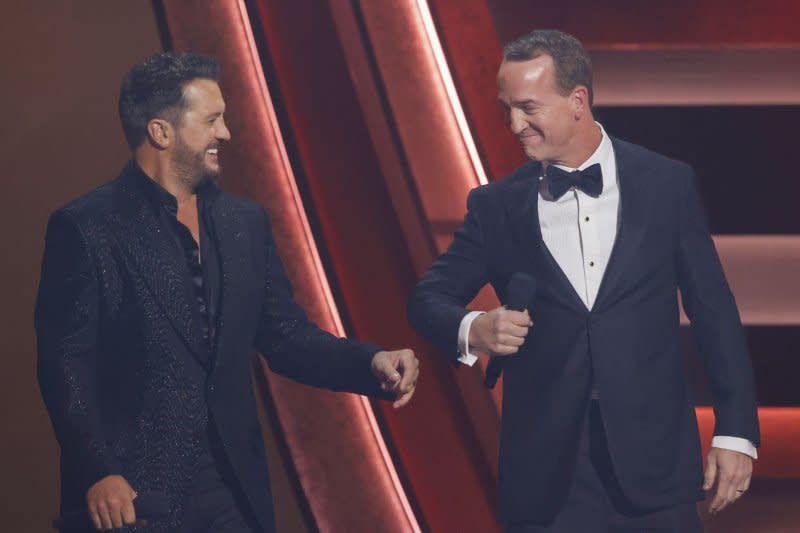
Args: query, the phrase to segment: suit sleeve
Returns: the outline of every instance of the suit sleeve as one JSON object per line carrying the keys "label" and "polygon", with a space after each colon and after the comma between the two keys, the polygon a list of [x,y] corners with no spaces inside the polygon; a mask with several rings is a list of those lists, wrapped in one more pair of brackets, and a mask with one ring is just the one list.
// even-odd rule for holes
{"label": "suit sleeve", "polygon": [[693,171],[687,168],[683,178],[680,211],[680,227],[678,265],[678,279],[684,308],[690,321],[714,396],[714,410],[716,421],[714,434],[746,438],[758,447],[760,441],[755,388],[752,367],[742,326],[734,298],[727,282],[709,230],[701,204]]}
{"label": "suit sleeve", "polygon": [[301,307],[294,301],[292,287],[286,275],[273,238],[268,215],[263,212],[267,240],[266,277],[262,308],[255,340],[255,348],[264,355],[271,369],[298,382],[339,391],[346,391],[388,399],[389,395],[381,391],[378,379],[372,374],[371,361],[381,347],[335,336],[321,329],[309,320]]}
{"label": "suit sleeve", "polygon": [[38,362],[37,368],[40,388],[62,451],[62,459],[78,466],[87,487],[107,475],[122,473],[119,463],[107,445],[102,428],[96,391],[96,363],[98,355],[98,320],[99,304],[98,279],[85,241],[77,226],[66,212],[60,211],[53,215],[48,225],[39,291],[35,311],[35,325],[37,336]]}
{"label": "suit sleeve", "polygon": [[468,211],[461,226],[457,231],[449,247],[434,263],[424,275],[410,296],[407,307],[407,315],[410,323],[415,330],[445,353],[451,359],[456,362],[460,356],[458,340],[458,332],[462,320],[469,312],[465,307],[488,281],[488,263],[486,259],[485,235],[478,213],[478,193],[483,189],[475,189],[469,193],[467,204]]}

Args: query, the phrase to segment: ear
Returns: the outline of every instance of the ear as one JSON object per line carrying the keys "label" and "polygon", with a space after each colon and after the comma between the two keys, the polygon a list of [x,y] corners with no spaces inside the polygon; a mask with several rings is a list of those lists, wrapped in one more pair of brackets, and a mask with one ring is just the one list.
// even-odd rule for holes
{"label": "ear", "polygon": [[580,119],[586,114],[591,112],[591,107],[589,101],[589,95],[587,87],[583,85],[577,85],[573,90],[570,96],[570,100],[573,107],[574,115],[576,119]]}
{"label": "ear", "polygon": [[173,125],[168,121],[160,118],[156,118],[149,121],[147,125],[147,131],[149,140],[155,147],[163,150],[168,148],[174,141],[175,135]]}

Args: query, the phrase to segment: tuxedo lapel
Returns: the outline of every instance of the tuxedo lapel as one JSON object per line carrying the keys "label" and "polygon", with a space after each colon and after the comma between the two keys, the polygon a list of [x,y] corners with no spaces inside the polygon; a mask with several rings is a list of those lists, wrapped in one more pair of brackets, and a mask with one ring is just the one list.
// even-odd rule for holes
{"label": "tuxedo lapel", "polygon": [[612,138],[617,168],[620,198],[620,215],[617,233],[607,267],[600,286],[593,310],[598,312],[614,302],[616,296],[624,286],[626,270],[640,248],[647,218],[648,207],[640,189],[643,179],[649,170],[638,164],[638,160],[628,145]]}
{"label": "tuxedo lapel", "polygon": [[540,259],[541,234],[538,225],[538,216],[537,195],[538,179],[532,174],[531,176],[521,179],[514,183],[512,187],[508,189],[505,204],[512,235],[512,239],[517,248],[517,252],[523,256],[526,262],[532,266],[537,265]]}
{"label": "tuxedo lapel", "polygon": [[192,297],[186,281],[188,276],[187,265],[169,234],[167,228],[163,228],[157,216],[145,195],[139,190],[131,174],[132,170],[128,167],[115,182],[114,208],[109,221],[111,230],[130,265],[134,268],[159,305],[173,328],[180,336],[195,357],[204,367],[208,368],[208,350],[202,336],[202,317],[191,307]]}
{"label": "tuxedo lapel", "polygon": [[543,241],[538,212],[539,178],[542,172],[540,163],[532,162],[524,167],[525,176],[518,178],[507,190],[505,204],[514,244],[518,249],[513,253],[521,253],[537,280],[537,289],[540,296],[546,296],[549,300],[559,301],[564,305],[585,311],[585,306],[572,285]]}

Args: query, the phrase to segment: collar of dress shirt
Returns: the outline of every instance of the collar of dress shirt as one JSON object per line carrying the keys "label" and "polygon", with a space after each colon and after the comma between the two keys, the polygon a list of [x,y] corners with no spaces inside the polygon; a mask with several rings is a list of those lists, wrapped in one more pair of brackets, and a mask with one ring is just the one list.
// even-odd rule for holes
{"label": "collar of dress shirt", "polygon": [[[601,142],[593,153],[577,168],[569,167],[562,165],[554,165],[569,172],[576,170],[582,170],[596,163],[600,163],[603,175],[603,191],[610,190],[611,187],[616,186],[616,178],[612,164],[614,155],[613,148],[610,138],[600,123],[595,122],[601,132]],[[543,199],[553,201],[546,192],[542,195]],[[560,200],[567,200],[570,198],[566,195]],[[545,180],[544,175],[540,180]]]}
{"label": "collar of dress shirt", "polygon": [[[128,169],[134,177],[134,181],[143,192],[155,210],[162,208],[173,217],[177,217],[177,199],[157,182],[146,174],[141,168],[135,160],[131,160],[128,165]],[[209,179],[200,184],[196,189],[196,193],[200,202],[200,206],[209,205],[214,201],[220,190],[213,179]]]}
{"label": "collar of dress shirt", "polygon": [[601,132],[601,142],[593,153],[580,165],[576,168],[569,167],[562,165],[555,165],[556,167],[567,171],[582,170],[596,163],[604,163],[608,156],[610,155],[612,148],[610,139],[601,124],[597,122],[595,122]]}

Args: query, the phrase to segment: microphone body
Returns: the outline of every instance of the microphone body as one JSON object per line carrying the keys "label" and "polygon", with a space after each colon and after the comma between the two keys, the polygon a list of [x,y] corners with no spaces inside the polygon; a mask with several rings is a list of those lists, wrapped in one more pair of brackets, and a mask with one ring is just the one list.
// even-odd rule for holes
{"label": "microphone body", "polygon": [[[167,497],[163,493],[157,492],[139,494],[133,501],[137,521],[142,520],[149,521],[162,519],[169,515],[170,510]],[[69,512],[55,519],[52,524],[54,529],[59,530],[63,529],[68,531],[94,529],[87,510],[83,509]]]}
{"label": "microphone body", "polygon": [[[506,288],[504,301],[507,309],[520,312],[529,309],[535,297],[537,288],[537,283],[535,278],[528,274],[520,272],[515,272],[510,278]],[[484,385],[490,389],[494,387],[502,372],[505,361],[503,356],[495,356],[490,358],[486,371]]]}

